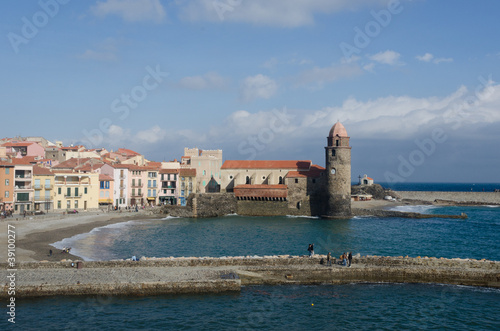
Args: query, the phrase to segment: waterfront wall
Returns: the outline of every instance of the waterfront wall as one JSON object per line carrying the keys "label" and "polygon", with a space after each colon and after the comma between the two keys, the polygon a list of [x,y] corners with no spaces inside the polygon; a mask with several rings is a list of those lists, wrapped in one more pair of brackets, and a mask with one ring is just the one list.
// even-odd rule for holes
{"label": "waterfront wall", "polygon": [[428,191],[396,191],[397,195],[404,200],[414,200],[427,202],[431,203],[436,201],[444,203],[449,202],[453,202],[467,204],[485,204],[500,205],[500,192],[450,192]]}
{"label": "waterfront wall", "polygon": [[[53,262],[22,263],[17,266],[16,277],[16,297],[25,297],[59,295],[154,295],[172,293],[216,293],[228,291],[239,291],[242,285],[331,284],[342,284],[356,282],[427,283],[439,283],[500,288],[500,262],[483,260],[394,257],[382,257],[376,256],[354,257],[351,269],[336,264],[329,266],[319,263],[326,256],[304,257],[283,255],[285,256],[202,258],[141,258],[141,261],[118,261],[84,262],[77,269],[77,263],[69,261]],[[4,262],[0,267],[0,277],[6,278],[8,274],[7,266]],[[7,297],[8,285],[4,285],[0,297]]]}

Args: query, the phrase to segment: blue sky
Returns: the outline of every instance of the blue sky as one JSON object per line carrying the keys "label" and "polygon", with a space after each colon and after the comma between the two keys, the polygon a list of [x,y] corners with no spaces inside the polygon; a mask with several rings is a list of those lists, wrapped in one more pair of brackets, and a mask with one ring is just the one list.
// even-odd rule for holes
{"label": "blue sky", "polygon": [[377,181],[499,182],[500,148],[500,49],[499,1],[362,0],[104,0],[94,1],[42,0],[38,1],[3,1],[0,5],[2,43],[0,48],[2,137],[38,135],[66,143],[83,143],[89,147],[132,148],[158,162],[181,157],[184,147],[222,148],[226,159],[309,159],[324,166],[324,147],[329,129],[338,120],[344,123],[351,138],[353,179],[366,173]]}

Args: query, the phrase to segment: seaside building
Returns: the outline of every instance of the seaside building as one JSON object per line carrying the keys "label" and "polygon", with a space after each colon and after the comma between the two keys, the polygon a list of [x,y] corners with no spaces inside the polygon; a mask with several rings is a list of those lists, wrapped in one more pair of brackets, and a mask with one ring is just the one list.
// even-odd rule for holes
{"label": "seaside building", "polygon": [[26,211],[28,212],[33,211],[33,205],[34,191],[32,186],[33,172],[33,165],[26,159],[11,159],[14,164],[14,212],[24,213]]}
{"label": "seaside building", "polygon": [[179,200],[179,195],[178,186],[180,169],[160,169],[159,173],[161,185],[159,195],[158,197],[160,205],[161,204],[177,205]]}
{"label": "seaside building", "polygon": [[99,208],[109,210],[111,210],[113,205],[114,180],[114,178],[108,175],[104,174],[99,174]]}
{"label": "seaside building", "polygon": [[10,162],[4,161],[0,161],[0,211],[4,212],[13,210],[14,194],[14,165]]}
{"label": "seaside building", "polygon": [[[128,165],[129,172],[128,181],[129,185],[130,205],[134,206],[137,205],[142,206],[145,202],[144,196],[143,177],[143,169],[138,166]],[[126,165],[121,165],[124,166]]]}
{"label": "seaside building", "polygon": [[374,184],[374,182],[373,178],[368,177],[366,174],[362,177],[360,175],[359,185],[367,185],[369,186]]}
{"label": "seaside building", "polygon": [[[115,202],[114,205],[116,207],[127,207],[130,203],[130,198],[128,189],[129,187],[129,169],[131,165],[117,164],[113,165],[114,169],[114,175],[113,173],[114,183],[114,189],[113,194]],[[139,204],[137,200],[143,196],[141,195],[135,198],[134,202],[134,206],[135,205]]]}
{"label": "seaside building", "polygon": [[96,210],[99,206],[99,173],[79,173],[72,170],[58,170],[54,169],[53,172],[55,176],[54,183],[54,191],[55,210],[63,211],[64,210]]}
{"label": "seaside building", "polygon": [[6,147],[6,153],[11,156],[21,158],[19,157],[31,156],[35,156],[43,158],[45,157],[45,149],[39,144],[35,142],[28,142],[30,141],[20,142],[14,141],[12,142],[4,143],[3,146]]}
{"label": "seaside building", "polygon": [[327,203],[325,216],[337,218],[336,217],[342,218],[351,214],[351,148],[349,144],[350,139],[344,126],[340,122],[336,122],[332,127],[327,138],[327,145],[325,149],[327,184]]}
{"label": "seaside building", "polygon": [[333,218],[343,218],[351,216],[351,148],[349,144],[349,137],[343,125],[338,121],[331,129],[327,138],[327,145],[325,149],[325,168],[306,160],[293,160],[287,161],[269,160],[255,160],[251,161],[233,160],[226,160],[221,168],[221,192],[233,192],[238,202],[238,211],[246,215],[312,215]]}
{"label": "seaside building", "polygon": [[53,198],[54,186],[55,175],[50,169],[36,165],[33,168],[33,178],[34,200],[34,210],[39,211],[48,212],[53,211],[54,207],[54,202]]}
{"label": "seaside building", "polygon": [[[181,168],[187,168],[196,169],[196,183],[197,191],[194,193],[209,193],[206,187],[209,182],[213,179],[219,186],[221,183],[221,175],[220,171],[222,164],[222,150],[201,150],[197,148],[184,148],[184,156],[181,157]],[[216,187],[216,191],[220,191],[220,187]]]}
{"label": "seaside building", "polygon": [[180,180],[180,191],[179,198],[181,206],[185,206],[187,202],[187,199],[191,193],[197,193],[197,170],[188,168],[181,168],[179,172]]}
{"label": "seaside building", "polygon": [[145,171],[144,173],[147,174],[147,203],[152,206],[156,205],[158,201],[157,198],[158,197],[160,188],[159,183],[159,176],[160,164],[150,165],[144,167]]}

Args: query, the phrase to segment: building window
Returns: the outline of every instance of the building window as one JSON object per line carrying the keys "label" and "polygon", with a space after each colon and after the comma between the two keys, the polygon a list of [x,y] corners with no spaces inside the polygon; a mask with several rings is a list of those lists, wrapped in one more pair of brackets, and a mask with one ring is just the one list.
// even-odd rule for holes
{"label": "building window", "polygon": [[87,194],[87,188],[85,186],[84,190],[84,194]]}
{"label": "building window", "polygon": [[203,171],[203,175],[206,175],[206,171],[204,169]]}
{"label": "building window", "polygon": [[250,180],[249,176],[246,176],[246,184],[250,184]]}
{"label": "building window", "polygon": [[59,196],[61,193],[61,188],[59,186],[58,191]]}
{"label": "building window", "polygon": [[68,197],[71,196],[71,188],[67,188],[67,194],[66,194]]}
{"label": "building window", "polygon": [[281,175],[279,178],[279,184],[283,184],[283,178]]}
{"label": "building window", "polygon": [[171,193],[172,194],[174,194],[174,190],[172,188]]}
{"label": "building window", "polygon": [[340,141],[338,140],[336,140],[336,146],[339,146],[340,145]]}
{"label": "building window", "polygon": [[102,182],[101,180],[100,185],[100,189],[104,189],[104,185],[105,185],[103,180]]}
{"label": "building window", "polygon": [[9,198],[10,194],[10,192],[9,191],[5,191],[5,198]]}
{"label": "building window", "polygon": [[77,209],[78,209],[78,200],[75,200],[74,203],[74,208]]}
{"label": "building window", "polygon": [[316,183],[316,179],[312,179],[312,182],[313,184]]}
{"label": "building window", "polygon": [[70,209],[71,208],[70,204],[70,200],[67,200],[67,209]]}
{"label": "building window", "polygon": [[59,209],[61,209],[61,202],[62,201],[58,200],[57,207]]}
{"label": "building window", "polygon": [[298,183],[298,179],[296,177],[295,182],[296,183]]}
{"label": "building window", "polygon": [[108,189],[110,188],[110,183],[111,182],[107,181],[105,183],[105,188]]}
{"label": "building window", "polygon": [[6,167],[5,170],[5,174],[9,174],[10,172],[10,168]]}
{"label": "building window", "polygon": [[331,152],[332,156],[336,156],[336,151],[334,150],[332,150],[332,154]]}
{"label": "building window", "polygon": [[5,186],[9,186],[9,179],[5,179]]}

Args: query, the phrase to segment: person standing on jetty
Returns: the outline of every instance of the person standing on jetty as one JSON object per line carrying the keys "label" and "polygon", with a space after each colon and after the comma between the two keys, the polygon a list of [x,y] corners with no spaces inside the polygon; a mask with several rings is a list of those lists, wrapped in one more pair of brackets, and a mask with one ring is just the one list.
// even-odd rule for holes
{"label": "person standing on jetty", "polygon": [[314,254],[314,244],[309,244],[308,250],[309,252],[309,257],[312,257]]}
{"label": "person standing on jetty", "polygon": [[331,263],[331,256],[330,252],[328,252],[327,257],[327,264],[325,265],[329,266],[333,265]]}
{"label": "person standing on jetty", "polygon": [[351,267],[352,259],[352,252],[349,252],[348,257],[348,267]]}

